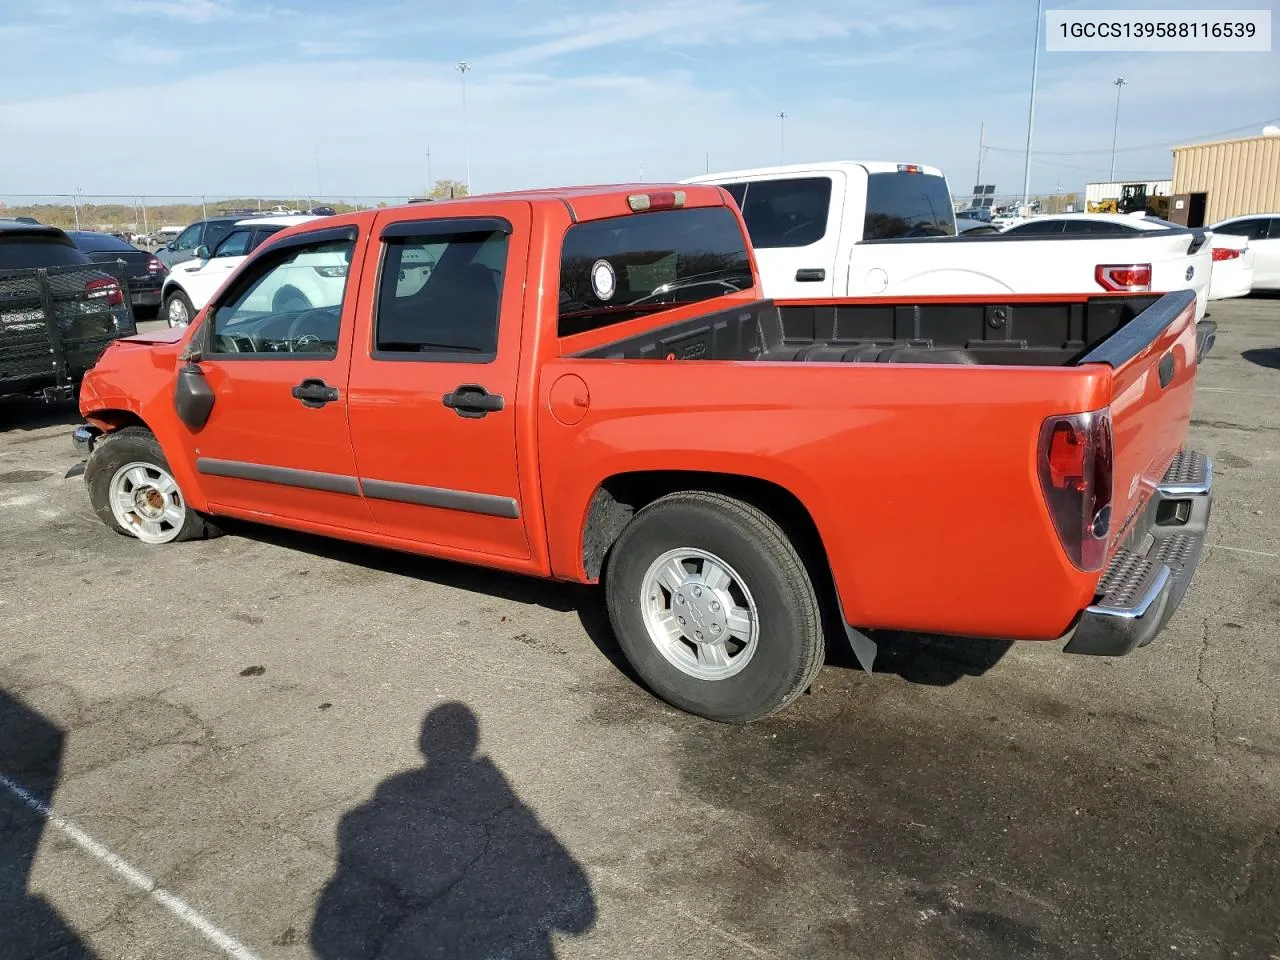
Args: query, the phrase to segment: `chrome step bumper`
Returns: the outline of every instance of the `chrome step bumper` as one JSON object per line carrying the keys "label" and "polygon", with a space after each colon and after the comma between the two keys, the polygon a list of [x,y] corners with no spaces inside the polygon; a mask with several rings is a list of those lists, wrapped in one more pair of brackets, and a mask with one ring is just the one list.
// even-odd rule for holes
{"label": "chrome step bumper", "polygon": [[1116,552],[1100,580],[1096,600],[1083,611],[1064,649],[1070,653],[1110,656],[1124,655],[1153,641],[1180,605],[1193,577],[1202,552],[1212,501],[1212,462],[1199,452],[1182,451],[1174,458],[1147,507],[1147,521],[1136,538]]}

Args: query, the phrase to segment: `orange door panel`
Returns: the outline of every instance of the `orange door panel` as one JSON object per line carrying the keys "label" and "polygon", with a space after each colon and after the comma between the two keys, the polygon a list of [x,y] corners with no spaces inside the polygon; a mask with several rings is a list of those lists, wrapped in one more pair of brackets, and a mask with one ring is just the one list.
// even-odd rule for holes
{"label": "orange door panel", "polygon": [[205,333],[200,368],[215,397],[211,413],[201,429],[182,428],[184,443],[212,510],[294,520],[368,532],[375,528],[359,488],[346,417],[347,392],[356,296],[356,277],[346,278],[346,259],[358,264],[363,238],[353,244],[351,227],[309,234],[306,244],[277,246],[264,258],[248,264],[201,322],[216,325]]}
{"label": "orange door panel", "polygon": [[362,326],[353,356],[348,392],[348,416],[360,483],[371,513],[383,534],[450,549],[510,558],[529,558],[530,550],[520,498],[516,450],[516,395],[524,278],[529,249],[530,206],[509,203],[468,205],[467,215],[428,220],[402,209],[379,215],[371,241],[383,248],[368,255],[361,287]]}

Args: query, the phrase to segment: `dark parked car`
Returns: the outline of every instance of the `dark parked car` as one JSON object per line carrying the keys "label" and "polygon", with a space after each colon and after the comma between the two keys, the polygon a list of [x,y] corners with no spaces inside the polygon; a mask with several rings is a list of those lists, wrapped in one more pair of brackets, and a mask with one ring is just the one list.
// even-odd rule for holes
{"label": "dark parked car", "polygon": [[114,263],[121,260],[126,264],[131,303],[135,316],[139,314],[140,308],[154,315],[159,308],[163,283],[167,270],[157,257],[111,235],[86,231],[73,231],[68,233],[77,248],[95,263]]}
{"label": "dark parked car", "polygon": [[175,265],[194,258],[196,249],[204,245],[212,251],[224,237],[230,233],[235,224],[245,219],[245,216],[232,214],[215,216],[192,223],[177,236],[157,251],[156,256],[167,269],[172,269]]}
{"label": "dark parked car", "polygon": [[126,271],[117,263],[96,264],[77,248],[66,233],[54,227],[0,219],[0,396],[42,395],[48,399],[73,397],[83,376],[111,341],[137,332],[132,312],[125,300]]}

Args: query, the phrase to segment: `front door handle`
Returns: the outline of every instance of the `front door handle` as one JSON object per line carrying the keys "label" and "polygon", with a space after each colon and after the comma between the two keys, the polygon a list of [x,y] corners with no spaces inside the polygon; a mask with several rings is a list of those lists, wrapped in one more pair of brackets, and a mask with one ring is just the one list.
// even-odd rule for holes
{"label": "front door handle", "polygon": [[473,384],[459,385],[454,391],[446,394],[441,398],[444,406],[454,410],[460,416],[466,418],[482,418],[489,413],[503,410],[505,405],[503,396],[499,394],[491,394],[482,386]]}
{"label": "front door handle", "polygon": [[339,400],[340,395],[338,388],[327,385],[322,379],[308,378],[291,388],[291,396],[301,402],[303,406],[310,408],[322,408],[325,404]]}
{"label": "front door handle", "polygon": [[797,270],[795,277],[796,282],[820,282],[825,280],[825,269],[821,268],[802,268]]}

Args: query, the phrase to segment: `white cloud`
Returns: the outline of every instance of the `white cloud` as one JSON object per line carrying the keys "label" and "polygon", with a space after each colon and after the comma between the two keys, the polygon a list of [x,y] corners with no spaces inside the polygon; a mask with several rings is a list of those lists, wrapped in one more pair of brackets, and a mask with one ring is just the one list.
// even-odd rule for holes
{"label": "white cloud", "polygon": [[154,15],[192,24],[201,24],[231,16],[233,11],[230,6],[220,0],[111,0],[110,6],[121,13],[145,15]]}

